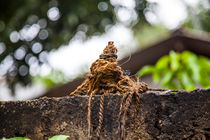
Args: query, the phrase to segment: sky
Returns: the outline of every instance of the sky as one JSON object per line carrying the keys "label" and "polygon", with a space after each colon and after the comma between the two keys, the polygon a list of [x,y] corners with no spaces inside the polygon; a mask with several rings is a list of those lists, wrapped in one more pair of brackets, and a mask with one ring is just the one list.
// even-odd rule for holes
{"label": "sky", "polygon": [[[91,63],[97,59],[99,55],[103,50],[109,41],[114,41],[115,47],[116,45],[118,49],[118,53],[119,59],[129,55],[137,49],[138,44],[133,35],[133,31],[125,26],[127,24],[132,20],[136,20],[136,14],[133,10],[135,3],[131,0],[111,0],[112,5],[121,4],[126,7],[130,10],[121,9],[116,11],[118,19],[125,24],[118,24],[106,30],[105,34],[98,36],[94,36],[90,38],[85,41],[77,40],[76,37],[70,41],[68,45],[62,46],[57,50],[55,50],[49,53],[48,58],[49,64],[55,69],[63,71],[70,79],[72,79],[85,72],[88,72],[90,67]],[[156,16],[152,13],[146,13],[146,17],[150,22],[154,24],[159,23],[163,23],[167,28],[172,29],[178,28],[181,22],[187,17],[186,10],[181,0],[147,0],[153,2],[157,2],[159,6],[156,11]],[[44,92],[44,88],[39,85],[35,85],[24,88],[20,86],[17,87],[17,93],[15,97],[4,93],[9,93],[6,83],[0,84],[0,100],[23,100],[35,97],[40,95]],[[41,68],[41,75],[44,76],[48,74],[51,70],[49,66],[45,65]],[[185,2],[192,5],[196,5],[199,0],[185,0]]]}

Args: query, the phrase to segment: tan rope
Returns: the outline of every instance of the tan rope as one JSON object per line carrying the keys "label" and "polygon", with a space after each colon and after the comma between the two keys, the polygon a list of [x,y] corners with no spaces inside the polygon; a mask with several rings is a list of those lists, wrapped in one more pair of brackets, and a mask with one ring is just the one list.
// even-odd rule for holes
{"label": "tan rope", "polygon": [[136,94],[136,103],[134,113],[134,119],[136,116],[137,111],[138,113],[138,107],[140,103],[140,99],[141,99],[140,93],[136,93],[135,96]]}
{"label": "tan rope", "polygon": [[101,94],[100,102],[99,115],[99,122],[97,130],[97,134],[96,135],[98,139],[99,139],[102,126],[103,121],[103,117],[104,105],[104,100],[106,93],[102,95]]}
{"label": "tan rope", "polygon": [[121,101],[120,106],[120,110],[118,120],[119,124],[116,132],[117,135],[121,135],[121,130],[120,132],[121,128],[121,119],[123,112],[123,108],[126,97],[127,99],[128,94],[125,93],[122,98]]}
{"label": "tan rope", "polygon": [[91,133],[91,107],[92,97],[94,93],[95,95],[95,91],[91,92],[91,93],[89,97],[88,104],[88,112],[87,116],[88,128],[88,140],[91,140],[91,136],[92,138]]}
{"label": "tan rope", "polygon": [[78,94],[78,92],[86,86],[88,82],[88,80],[85,80],[81,85],[77,87],[77,88],[74,92],[70,93],[70,96],[74,96],[74,95]]}
{"label": "tan rope", "polygon": [[[148,90],[148,89],[147,85],[141,84],[137,78],[137,83],[130,77],[126,75],[124,75],[122,70],[118,64],[117,61],[117,48],[115,47],[113,42],[109,42],[105,49],[104,48],[103,52],[96,61],[92,63],[89,74],[87,75],[85,80],[75,91],[70,94],[72,96],[78,94],[82,92],[87,93],[85,94],[89,96],[88,103],[87,121],[88,125],[88,140],[92,139],[91,132],[92,134],[91,117],[91,107],[92,99],[95,94],[102,94],[100,101],[99,116],[97,131],[97,136],[99,139],[101,131],[104,117],[104,102],[105,94],[109,92],[114,93],[118,93],[123,94],[120,105],[119,120],[119,125],[117,130],[117,134],[121,133],[120,134],[122,140],[124,136],[124,130],[126,118],[127,113],[132,100],[133,94],[135,93],[136,95],[140,90],[144,91]],[[137,94],[137,103],[138,105],[140,101],[140,100]],[[126,61],[130,61],[130,57],[129,59]],[[153,90],[158,90],[156,89],[150,89]],[[138,106],[135,107],[138,108]]]}
{"label": "tan rope", "polygon": [[124,132],[125,130],[124,126],[125,128],[125,123],[128,109],[129,108],[132,101],[132,98],[134,93],[130,93],[128,96],[128,98],[126,99],[124,111],[122,119],[121,129],[120,132],[121,132],[120,135],[120,140],[124,140],[124,134],[125,136]]}

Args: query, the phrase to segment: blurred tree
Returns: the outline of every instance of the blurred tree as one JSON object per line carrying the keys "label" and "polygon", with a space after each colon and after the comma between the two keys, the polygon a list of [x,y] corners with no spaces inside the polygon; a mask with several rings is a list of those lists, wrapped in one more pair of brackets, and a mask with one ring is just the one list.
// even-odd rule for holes
{"label": "blurred tree", "polygon": [[139,43],[141,48],[147,47],[148,46],[159,40],[163,39],[161,38],[165,38],[169,35],[170,31],[170,30],[165,27],[164,25],[160,24],[156,24],[154,25],[146,25],[142,26],[141,31],[142,32],[139,32],[135,31],[135,36],[137,39]]}
{"label": "blurred tree", "polygon": [[55,85],[59,85],[64,83],[70,80],[66,77],[68,76],[65,76],[63,72],[58,70],[52,70],[50,73],[45,76],[38,75],[32,78],[33,82],[39,84],[40,84],[47,89],[49,89],[55,87]]}
{"label": "blurred tree", "polygon": [[[15,85],[19,83],[26,85],[31,83],[31,75],[37,75],[37,67],[44,63],[47,63],[46,56],[49,51],[57,48],[61,45],[66,43],[73,38],[79,38],[83,40],[88,36],[98,33],[103,33],[110,25],[114,25],[118,19],[115,13],[125,10],[127,7],[114,0],[109,1],[93,0],[92,1],[84,0],[71,1],[67,0],[58,1],[56,0],[18,0],[14,1],[10,0],[2,0],[0,3],[0,76],[5,77],[9,86],[13,93]],[[139,15],[137,19],[131,21],[127,26],[134,26],[138,18],[142,23],[147,23],[146,19],[144,15],[145,10],[149,5],[146,0],[135,0],[135,13],[133,14]]]}
{"label": "blurred tree", "polygon": [[203,0],[205,1],[201,1],[196,5],[194,7],[188,4],[184,1],[181,1],[184,3],[188,13],[188,17],[187,18],[183,24],[184,27],[187,27],[192,29],[199,30],[207,32],[210,32],[210,0]]}

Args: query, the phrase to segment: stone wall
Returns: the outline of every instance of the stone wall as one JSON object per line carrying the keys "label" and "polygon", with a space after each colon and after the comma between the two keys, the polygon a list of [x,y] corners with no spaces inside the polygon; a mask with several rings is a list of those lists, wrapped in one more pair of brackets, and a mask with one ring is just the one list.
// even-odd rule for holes
{"label": "stone wall", "polygon": [[[206,90],[196,90],[191,92],[181,91],[177,93],[173,93],[155,92],[149,91],[143,94],[141,98],[140,104],[138,107],[138,112],[134,115],[132,115],[135,107],[135,97],[133,98],[133,102],[129,110],[125,128],[126,132],[126,140],[150,140],[157,139],[164,140],[171,139],[175,140],[188,139],[200,140],[210,139],[210,89]],[[24,136],[32,139],[33,140],[44,140],[52,136],[60,134],[69,135],[71,140],[83,140],[87,139],[87,110],[88,96],[76,96],[72,97],[46,98],[47,97],[26,101],[16,101],[0,102],[0,138],[5,137]],[[120,104],[122,96],[110,94],[105,97],[104,112],[104,118],[101,135],[101,139],[106,140],[113,140],[117,138],[116,133],[118,125],[118,120]],[[95,131],[98,124],[98,116],[100,96],[94,96],[92,104],[92,119],[93,136],[95,136]]]}

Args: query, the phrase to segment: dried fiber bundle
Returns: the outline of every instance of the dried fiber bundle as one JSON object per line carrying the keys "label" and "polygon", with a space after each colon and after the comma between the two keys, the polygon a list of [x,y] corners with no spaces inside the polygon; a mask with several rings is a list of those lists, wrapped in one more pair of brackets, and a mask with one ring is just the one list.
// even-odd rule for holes
{"label": "dried fiber bundle", "polygon": [[[125,74],[117,62],[117,49],[114,45],[113,42],[109,42],[108,45],[103,51],[103,52],[95,62],[91,65],[89,74],[87,74],[85,81],[73,92],[69,95],[84,94],[90,95],[93,91],[95,95],[96,94],[100,95],[106,93],[117,93],[121,94],[131,92],[134,90],[133,88],[136,84],[129,76]],[[139,87],[138,91],[147,90],[148,88],[146,84],[142,82]]]}
{"label": "dried fiber bundle", "polygon": [[80,95],[89,95],[88,110],[87,120],[88,122],[88,139],[91,139],[91,113],[91,106],[92,96],[98,94],[96,95],[101,95],[100,103],[99,116],[99,121],[97,131],[97,137],[99,140],[103,119],[103,112],[104,96],[109,93],[112,93],[123,94],[123,96],[120,107],[119,122],[119,126],[118,130],[119,138],[122,140],[124,139],[124,127],[126,119],[126,115],[132,100],[133,94],[136,94],[136,100],[137,104],[135,105],[138,105],[140,101],[140,94],[138,93],[141,93],[149,89],[149,88],[145,83],[141,82],[139,82],[139,78],[135,81],[125,74],[117,62],[117,49],[114,45],[113,42],[108,42],[108,44],[101,55],[99,57],[91,66],[90,68],[90,72],[87,74],[86,78],[83,83],[79,86],[78,86],[76,90],[70,94],[71,96],[79,94]]}

